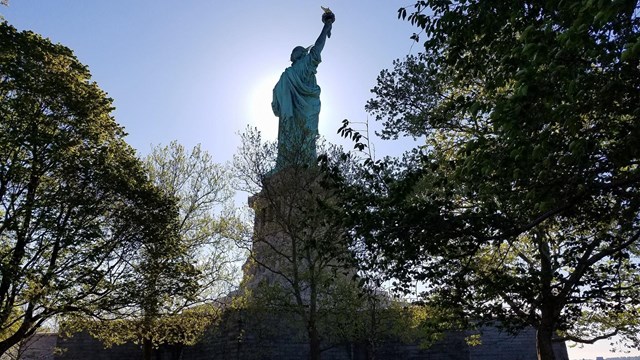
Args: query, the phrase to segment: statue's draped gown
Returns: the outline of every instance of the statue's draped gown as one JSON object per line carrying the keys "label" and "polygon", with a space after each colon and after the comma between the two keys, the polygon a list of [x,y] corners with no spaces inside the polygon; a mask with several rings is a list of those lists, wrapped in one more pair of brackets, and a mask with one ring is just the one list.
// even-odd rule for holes
{"label": "statue's draped gown", "polygon": [[314,163],[317,158],[315,144],[318,133],[318,118],[320,110],[320,88],[317,84],[316,79],[317,66],[321,61],[320,52],[311,47],[311,50],[285,70],[273,90],[273,97],[272,108],[275,115],[279,117],[278,144],[278,154],[275,171],[294,165],[308,165]]}

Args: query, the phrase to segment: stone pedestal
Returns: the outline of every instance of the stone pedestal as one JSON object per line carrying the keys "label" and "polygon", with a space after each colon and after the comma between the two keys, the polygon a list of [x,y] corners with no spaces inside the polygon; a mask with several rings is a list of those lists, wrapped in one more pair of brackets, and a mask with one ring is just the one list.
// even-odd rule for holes
{"label": "stone pedestal", "polygon": [[261,282],[289,286],[292,279],[310,270],[321,271],[325,268],[330,269],[343,268],[342,274],[354,275],[352,270],[347,271],[347,266],[343,264],[347,254],[347,247],[342,242],[340,229],[328,219],[322,209],[323,205],[331,201],[330,191],[322,187],[319,171],[315,168],[297,167],[289,167],[271,175],[265,180],[261,192],[249,197],[248,202],[255,212],[252,254],[244,265],[245,287],[254,288]]}

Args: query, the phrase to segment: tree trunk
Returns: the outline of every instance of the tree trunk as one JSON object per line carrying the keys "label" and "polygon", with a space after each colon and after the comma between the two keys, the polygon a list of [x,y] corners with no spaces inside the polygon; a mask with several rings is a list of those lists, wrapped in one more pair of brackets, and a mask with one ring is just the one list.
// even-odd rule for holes
{"label": "tree trunk", "polygon": [[147,338],[146,338],[144,339],[143,340],[143,360],[152,360],[152,344],[151,339]]}
{"label": "tree trunk", "polygon": [[4,355],[7,352],[14,346],[5,341],[1,341],[3,342],[0,342],[0,356]]}
{"label": "tree trunk", "polygon": [[551,252],[549,244],[543,233],[535,231],[533,238],[537,244],[539,255],[540,253],[540,282],[542,299],[540,309],[540,322],[536,330],[536,347],[538,360],[555,360],[552,341],[554,333],[556,320],[559,313],[557,310],[559,306],[553,293],[552,288],[554,268],[551,259]]}
{"label": "tree trunk", "polygon": [[367,343],[366,350],[366,359],[369,360],[375,360],[376,358],[376,345],[374,340],[373,339],[369,339],[366,343]]}
{"label": "tree trunk", "polygon": [[377,315],[378,311],[377,306],[377,299],[372,297],[369,301],[370,301],[370,315],[371,327],[369,333],[367,337],[367,346],[366,350],[367,360],[376,360],[376,346],[377,328],[378,322]]}
{"label": "tree trunk", "polygon": [[0,356],[4,355],[7,352],[15,346],[20,345],[21,341],[25,340],[31,336],[32,332],[30,332],[26,329],[29,329],[30,325],[23,322],[22,326],[10,336],[0,341]]}
{"label": "tree trunk", "polygon": [[309,354],[309,360],[321,360],[321,347],[319,335],[315,325],[315,323],[311,323],[308,330],[309,340],[309,347],[310,345]]}
{"label": "tree trunk", "polygon": [[556,360],[553,348],[553,328],[540,326],[537,330],[536,335],[536,345],[538,360]]}

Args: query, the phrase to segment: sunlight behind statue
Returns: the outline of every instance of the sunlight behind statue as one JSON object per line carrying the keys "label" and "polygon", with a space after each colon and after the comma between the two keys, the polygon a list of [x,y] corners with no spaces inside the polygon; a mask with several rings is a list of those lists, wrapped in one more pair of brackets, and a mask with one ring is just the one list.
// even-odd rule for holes
{"label": "sunlight behind statue", "polygon": [[314,45],[310,49],[302,46],[295,47],[291,54],[292,65],[285,70],[273,90],[272,110],[279,119],[278,138],[278,153],[274,172],[290,166],[312,165],[316,160],[316,140],[318,136],[318,120],[320,109],[320,88],[316,81],[317,67],[321,61],[321,53],[327,37],[331,35],[332,24],[335,20],[335,15],[328,9],[322,8],[325,12],[322,17],[324,25],[322,30]]}

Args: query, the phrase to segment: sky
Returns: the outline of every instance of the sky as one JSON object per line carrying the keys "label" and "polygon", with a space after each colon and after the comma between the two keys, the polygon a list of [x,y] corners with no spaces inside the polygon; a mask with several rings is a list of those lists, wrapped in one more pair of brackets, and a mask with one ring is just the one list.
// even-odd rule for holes
{"label": "sky", "polygon": [[[394,59],[401,58],[418,48],[409,37],[415,30],[410,24],[397,19],[397,9],[412,2],[376,1],[330,1],[319,2],[303,0],[235,1],[190,0],[185,1],[151,0],[10,0],[9,7],[0,9],[7,21],[19,29],[29,29],[71,48],[80,61],[89,66],[94,81],[114,99],[116,121],[128,131],[127,142],[144,155],[155,144],[167,144],[174,139],[190,148],[199,143],[221,162],[231,160],[239,145],[239,133],[248,125],[257,126],[266,138],[276,140],[278,119],[271,112],[272,89],[284,69],[290,65],[289,56],[296,45],[308,46],[314,43],[322,27],[320,5],[331,7],[336,16],[331,38],[326,42],[317,76],[322,92],[321,98],[320,133],[332,142],[350,145],[335,134],[342,120],[365,121],[367,117],[364,107],[379,72],[391,66]],[[390,145],[380,143],[390,151],[395,149]]]}
{"label": "sky", "polygon": [[[413,5],[413,0],[324,0],[320,2],[308,0],[253,0],[231,1],[195,0],[182,1],[148,0],[10,0],[8,7],[0,7],[0,12],[9,23],[21,30],[31,30],[72,49],[80,61],[89,67],[93,79],[114,101],[116,121],[128,132],[127,141],[141,156],[149,152],[152,145],[165,144],[175,140],[189,148],[199,144],[211,153],[217,162],[230,162],[240,143],[239,133],[249,126],[256,126],[268,140],[276,140],[278,119],[271,112],[272,89],[284,69],[290,65],[289,56],[296,45],[308,46],[314,43],[322,27],[320,6],[330,7],[336,15],[331,38],[327,40],[322,55],[323,60],[318,69],[317,80],[322,89],[319,132],[331,142],[350,146],[350,142],[335,135],[343,119],[362,123],[368,119],[364,106],[381,70],[392,66],[393,60],[417,53],[420,47],[409,38],[417,30],[408,23],[397,19],[397,8]],[[571,359],[621,356],[608,353],[606,341],[596,346],[569,349]],[[407,148],[406,141],[392,142],[373,139],[377,155],[397,155]],[[371,118],[372,129],[377,128]]]}

